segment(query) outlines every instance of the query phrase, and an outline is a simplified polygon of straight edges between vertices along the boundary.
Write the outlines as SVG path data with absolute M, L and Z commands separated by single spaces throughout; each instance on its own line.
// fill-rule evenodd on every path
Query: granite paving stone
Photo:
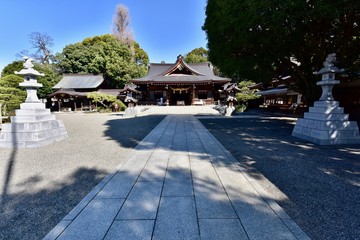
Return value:
M 193 186 L 191 178 L 186 178 L 178 180 L 176 179 L 177 180 L 167 178 L 165 181 L 163 191 L 162 196 L 193 196 Z
M 120 209 L 124 202 L 124 199 L 114 199 L 110 198 L 112 199 L 93 199 L 82 211 L 79 215 L 78 218 L 80 218 L 91 221 L 100 220 L 113 220 Z
M 97 220 L 99 221 L 88 221 L 83 219 L 77 218 L 65 229 L 65 230 L 58 238 L 54 238 L 52 239 L 65 240 L 74 240 L 76 239 L 81 240 L 79 239 L 96 240 L 103 239 L 103 238 L 107 232 L 107 231 L 112 223 L 112 220 L 103 221 Z
M 158 161 L 149 161 L 145 167 L 144 168 L 139 177 L 138 181 L 153 182 L 160 182 L 164 181 L 165 176 L 166 172 L 167 164 L 167 160 L 164 161 L 162 160 Z
M 240 218 L 246 232 L 250 239 L 297 239 L 293 234 L 286 226 L 281 220 L 265 202 L 260 195 L 247 195 L 243 194 L 236 196 L 230 196 L 230 199 L 236 211 Z
M 170 154 L 167 148 L 166 150 L 158 149 L 160 150 L 154 150 L 154 151 L 150 157 L 148 161 L 150 162 L 154 161 L 155 162 L 163 162 L 163 161 L 167 162 L 169 158 Z
M 211 196 L 207 195 L 206 196 L 200 195 L 195 195 L 197 211 L 199 220 L 200 219 L 207 218 L 237 218 L 237 216 L 226 194 L 213 193 Z
M 199 219 L 200 235 L 201 239 L 212 240 L 244 240 L 249 239 L 246 234 L 244 229 L 239 220 L 240 219 Z
M 128 172 L 119 171 L 119 172 L 115 174 L 113 178 L 105 185 L 103 189 L 101 189 L 97 196 L 99 198 L 126 198 L 135 182 L 138 176 L 137 172 L 131 174 L 127 173 Z M 139 174 L 141 170 L 139 170 L 138 172 Z
M 161 182 L 137 182 L 134 186 L 121 209 L 116 219 L 155 219 L 156 217 L 158 207 L 160 198 L 160 195 L 163 183 Z
M 171 239 L 177 240 L 175 239 L 200 239 L 198 235 L 199 231 L 197 223 L 196 211 L 194 197 L 162 197 L 161 200 L 158 214 L 155 226 L 153 239 L 162 239 L 166 240 Z
M 215 170 L 211 163 L 205 159 L 206 160 L 192 160 L 190 161 L 191 169 L 191 173 L 193 178 L 196 179 L 211 180 L 219 182 L 219 179 Z
M 142 240 L 150 240 L 152 236 L 153 228 L 154 224 L 154 220 L 116 220 L 112 225 L 109 230 L 106 236 L 105 235 L 105 240 L 121 239 Z

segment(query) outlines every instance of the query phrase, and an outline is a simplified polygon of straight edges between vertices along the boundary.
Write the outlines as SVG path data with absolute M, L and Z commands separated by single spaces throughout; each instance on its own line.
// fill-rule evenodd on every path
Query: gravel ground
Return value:
M 125 118 L 120 115 L 112 114 L 95 114 L 69 113 L 67 114 L 57 114 L 57 118 L 63 120 L 69 136 L 67 140 L 36 149 L 0 149 L 0 189 L 1 193 L 0 206 L 0 239 L 41 239 L 105 176 L 120 162 L 126 160 L 134 147 L 162 120 L 164 116 L 146 116 L 134 118 Z
M 146 116 L 134 118 L 124 118 L 119 115 L 109 114 L 58 114 L 57 118 L 63 120 L 69 135 L 69 139 L 38 149 L 0 149 L 0 189 L 1 193 L 0 206 L 0 239 L 41 239 L 105 176 L 120 162 L 126 160 L 134 147 L 162 120 L 163 116 Z M 261 185 L 275 196 L 277 201 L 312 239 L 359 239 L 360 233 L 360 146 L 319 146 L 291 137 L 294 122 L 287 120 L 279 120 L 267 118 L 214 118 L 216 119 L 199 119 L 214 135 L 258 180 Z
M 298 139 L 291 136 L 295 121 L 265 118 L 226 118 L 224 119 L 199 119 L 210 131 L 233 155 L 244 166 L 256 177 L 261 185 L 275 196 L 277 201 L 298 225 L 313 239 L 360 239 L 360 145 L 338 146 L 318 146 Z

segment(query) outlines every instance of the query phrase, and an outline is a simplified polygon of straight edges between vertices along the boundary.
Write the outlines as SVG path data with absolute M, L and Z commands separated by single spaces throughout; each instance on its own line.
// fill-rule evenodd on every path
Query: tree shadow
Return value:
M 19 152 L 22 157 L 24 152 L 33 151 L 14 148 L 8 151 L 9 154 L 6 160 L 4 158 L 5 168 L 1 173 L 5 179 L 2 185 L 0 212 L 0 239 L 38 239 L 45 236 L 88 192 L 108 174 L 108 172 L 99 168 L 77 168 L 73 174 L 63 178 L 67 181 L 53 184 L 50 189 L 36 190 L 38 185 L 45 180 L 38 175 L 34 175 L 13 187 L 26 189 L 20 192 L 12 193 L 10 188 L 15 176 L 16 161 L 19 161 Z M 109 128 L 102 133 L 112 140 L 116 140 L 123 148 L 133 148 L 162 120 L 164 116 L 155 116 L 151 117 L 125 118 L 117 120 L 110 120 L 104 124 Z M 50 145 L 46 148 L 46 151 L 52 151 L 54 154 L 66 157 L 66 153 L 62 152 L 61 146 L 66 145 L 69 153 L 78 149 L 76 141 L 87 135 L 82 135 L 75 138 L 70 138 L 65 142 L 59 142 L 56 146 Z M 39 154 L 39 158 L 46 156 L 51 157 L 47 154 L 41 155 L 43 151 L 33 150 Z M 80 157 L 86 157 L 86 151 L 78 153 Z M 83 119 L 85 124 L 92 119 Z M 72 129 L 71 134 L 77 134 L 76 130 Z M 95 139 L 90 144 L 98 144 Z
M 154 115 L 150 116 L 145 116 L 130 118 L 121 118 L 107 121 L 105 124 L 107 126 L 107 130 L 103 134 L 110 139 L 118 142 L 122 147 L 131 148 L 135 147 L 139 142 L 141 142 L 144 137 L 166 116 L 164 115 Z
M 211 163 L 209 159 L 199 158 L 192 163 L 190 157 L 176 152 L 166 160 L 161 156 L 153 157 L 145 161 L 141 158 L 133 160 L 132 165 L 138 161 L 143 162 L 139 169 L 121 167 L 102 188 L 99 193 L 86 204 L 82 205 L 72 221 L 61 234 L 62 239 L 116 239 L 121 236 L 128 239 L 148 239 L 161 237 L 167 239 L 182 239 L 199 238 L 199 234 L 206 235 L 208 231 L 220 231 L 223 237 L 238 236 L 232 239 L 247 239 L 247 236 L 258 238 L 264 237 L 264 229 L 270 228 L 274 229 L 274 238 L 288 234 L 289 238 L 293 236 L 265 202 L 272 200 L 258 194 L 252 188 L 246 187 L 224 180 L 226 187 L 227 194 L 221 182 L 225 178 L 214 178 L 210 172 L 204 172 L 201 166 L 195 166 L 199 161 Z M 211 229 L 210 227 L 214 222 L 227 223 L 227 219 L 236 223 L 236 227 L 223 225 L 220 229 Z M 96 231 L 87 231 L 89 225 L 96 226 Z M 235 169 L 232 173 L 242 175 L 239 171 Z M 230 227 L 230 234 L 222 230 Z M 192 169 L 189 165 L 195 164 Z M 199 226 L 198 221 L 202 222 Z
M 0 223 L 0 239 L 38 239 L 44 237 L 73 207 L 77 205 L 80 200 L 107 174 L 107 172 L 92 168 L 81 168 L 66 178 L 66 182 L 60 182 L 55 184 L 49 189 L 43 189 L 36 192 L 26 191 L 13 194 L 7 194 L 2 196 L 2 203 L 0 209 L 1 220 Z M 38 176 L 34 175 L 29 180 L 22 183 L 27 187 L 31 184 L 35 184 L 42 179 Z
M 360 215 L 360 204 L 358 200 L 360 196 L 360 166 L 359 161 L 360 149 L 359 145 L 325 146 L 319 146 L 290 136 L 295 123 L 287 120 L 278 120 L 263 118 L 239 119 L 204 119 L 200 120 L 209 130 L 231 153 L 248 172 L 271 191 L 269 181 L 288 197 L 289 201 L 278 202 L 294 220 L 313 238 L 335 239 L 352 238 L 360 235 L 360 228 L 357 222 Z

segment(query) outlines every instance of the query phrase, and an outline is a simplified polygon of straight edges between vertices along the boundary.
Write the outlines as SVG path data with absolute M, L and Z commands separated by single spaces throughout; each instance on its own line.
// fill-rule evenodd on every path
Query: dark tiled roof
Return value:
M 54 86 L 53 89 L 94 89 L 100 86 L 100 85 L 104 80 L 103 76 L 102 75 L 82 74 L 65 74 L 59 83 Z
M 220 82 L 225 83 L 230 81 L 230 79 L 215 76 L 210 63 L 193 63 L 189 64 L 183 61 L 182 58 L 178 58 L 175 64 L 162 64 L 154 63 L 150 64 L 149 70 L 147 76 L 140 78 L 131 80 L 134 83 L 164 83 L 168 84 L 175 83 L 190 83 L 213 82 Z M 184 68 L 187 72 L 180 70 Z
M 120 93 L 123 93 L 128 91 L 136 93 L 141 93 L 141 91 L 136 90 L 136 88 L 137 86 L 133 84 L 126 84 L 124 88 L 122 89 L 120 89 Z

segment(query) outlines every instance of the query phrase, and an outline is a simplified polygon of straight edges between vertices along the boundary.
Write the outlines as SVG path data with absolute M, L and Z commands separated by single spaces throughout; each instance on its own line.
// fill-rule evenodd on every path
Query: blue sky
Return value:
M 28 35 L 32 32 L 46 33 L 54 39 L 54 45 L 51 49 L 54 53 L 61 52 L 66 45 L 82 41 L 83 39 L 112 32 L 113 18 L 117 4 L 124 4 L 129 8 L 131 20 L 131 27 L 134 33 L 135 39 L 148 54 L 151 62 L 174 62 L 179 54 L 184 54 L 198 47 L 206 47 L 207 42 L 205 33 L 201 30 L 205 17 L 206 0 L 130 0 L 119 1 L 113 0 L 64 0 L 60 1 L 38 0 L 0 0 L 0 70 L 5 66 L 16 59 L 16 54 L 23 50 L 31 50 Z

